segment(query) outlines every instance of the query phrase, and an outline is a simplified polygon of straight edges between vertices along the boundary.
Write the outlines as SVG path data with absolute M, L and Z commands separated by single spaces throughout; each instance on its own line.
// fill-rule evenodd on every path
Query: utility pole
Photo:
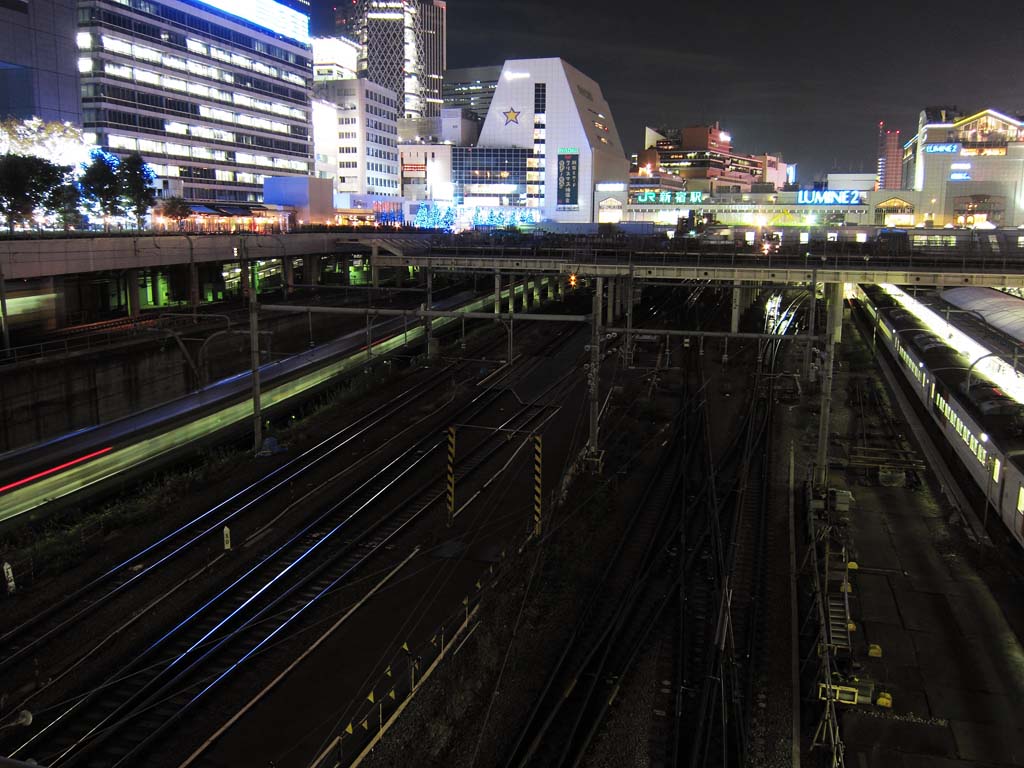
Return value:
M 0 324 L 2 327 L 3 347 L 5 355 L 9 354 L 10 346 L 9 323 L 7 309 L 6 282 L 2 268 L 0 268 Z
M 599 375 L 600 359 L 601 321 L 603 278 L 597 277 L 593 301 L 590 352 L 589 388 L 590 410 L 590 427 L 588 444 L 589 454 L 594 455 L 598 454 L 599 428 Z
M 814 480 L 816 488 L 824 488 L 827 481 L 828 459 L 828 445 L 835 351 L 836 326 L 842 323 L 842 284 L 827 283 L 825 291 L 826 301 L 826 315 L 828 319 L 826 330 L 826 357 L 823 370 L 821 405 Z
M 253 291 L 250 296 L 249 312 L 250 328 L 251 369 L 253 412 L 254 453 L 258 454 L 262 447 L 261 399 L 260 392 L 260 376 L 259 372 L 260 360 L 258 321 L 258 305 Z

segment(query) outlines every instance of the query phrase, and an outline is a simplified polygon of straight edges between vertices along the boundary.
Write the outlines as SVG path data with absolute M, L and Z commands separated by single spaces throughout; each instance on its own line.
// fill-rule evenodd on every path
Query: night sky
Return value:
M 955 105 L 963 110 L 993 107 L 1012 114 L 1024 113 L 1024 6 L 1017 0 L 993 0 L 983 3 L 831 0 L 685 2 L 612 2 L 608 0 L 448 0 L 448 63 L 451 68 L 499 63 L 508 58 L 562 57 L 601 84 L 628 154 L 641 148 L 644 125 L 677 126 L 719 120 L 739 152 L 781 151 L 787 161 L 799 163 L 799 180 L 805 183 L 828 171 L 874 171 L 878 120 L 900 129 L 905 140 L 915 133 L 918 111 L 927 105 Z

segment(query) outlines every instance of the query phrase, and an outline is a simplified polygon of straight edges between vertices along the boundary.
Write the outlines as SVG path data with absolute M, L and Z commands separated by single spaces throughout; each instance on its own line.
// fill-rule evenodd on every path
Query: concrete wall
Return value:
M 0 453 L 73 431 L 120 418 L 190 393 L 200 384 L 177 344 L 169 335 L 76 355 L 41 359 L 3 368 L 0 377 Z M 184 341 L 204 383 L 208 383 L 249 368 L 249 345 L 247 333 L 215 335 L 200 356 L 203 338 Z M 260 329 L 272 333 L 261 342 L 261 349 L 275 357 L 301 352 L 309 346 L 310 318 L 299 316 L 263 316 Z M 313 339 L 320 344 L 362 326 L 362 318 L 340 318 L 328 315 L 312 316 Z M 184 337 L 197 336 L 185 331 Z M 244 325 L 234 330 L 246 331 Z

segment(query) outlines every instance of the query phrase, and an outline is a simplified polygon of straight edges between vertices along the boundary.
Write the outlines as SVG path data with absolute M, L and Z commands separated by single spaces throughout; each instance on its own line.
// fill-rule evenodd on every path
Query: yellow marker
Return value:
M 887 692 L 880 692 L 875 702 L 877 706 L 891 709 L 893 705 L 892 695 Z
M 881 646 L 878 644 L 870 644 L 868 649 L 868 653 L 869 657 L 874 658 L 881 658 L 883 654 Z

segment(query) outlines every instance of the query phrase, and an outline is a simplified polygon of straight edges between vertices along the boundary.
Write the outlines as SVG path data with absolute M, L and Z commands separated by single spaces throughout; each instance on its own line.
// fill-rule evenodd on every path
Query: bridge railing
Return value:
M 745 267 L 818 270 L 929 270 L 966 273 L 979 272 L 999 273 L 1024 271 L 1024 252 L 994 252 L 983 247 L 941 248 L 889 253 L 869 243 L 840 243 L 814 244 L 813 248 L 785 247 L 766 251 L 729 244 L 721 245 L 688 242 L 649 250 L 603 244 L 590 245 L 582 242 L 578 247 L 556 247 L 513 245 L 484 245 L 435 242 L 428 253 L 433 256 L 478 257 L 514 260 L 552 260 L 581 265 L 620 264 L 624 262 L 648 265 L 678 265 L 682 263 L 698 267 Z

